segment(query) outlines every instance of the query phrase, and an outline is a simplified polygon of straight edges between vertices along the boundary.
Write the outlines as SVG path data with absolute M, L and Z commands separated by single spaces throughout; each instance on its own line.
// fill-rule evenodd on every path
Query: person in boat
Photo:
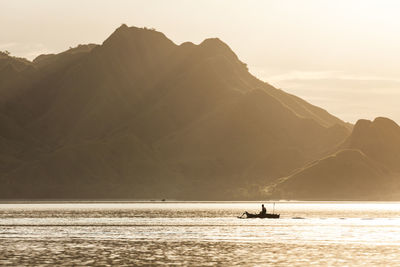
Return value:
M 261 210 L 260 215 L 266 215 L 267 213 L 267 211 L 265 207 L 264 208 L 264 204 L 262 204 L 262 212 Z
M 262 205 L 262 209 L 259 213 L 259 215 L 264 216 L 266 216 L 267 212 L 267 211 L 265 207 L 263 203 Z M 242 216 L 246 214 L 247 217 L 252 216 L 255 214 L 251 214 L 246 211 L 240 216 Z

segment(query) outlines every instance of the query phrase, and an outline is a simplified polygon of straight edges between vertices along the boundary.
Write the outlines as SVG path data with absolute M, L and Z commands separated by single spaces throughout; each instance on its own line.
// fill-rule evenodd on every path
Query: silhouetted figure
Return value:
M 265 209 L 264 204 L 262 204 L 262 212 L 261 210 L 260 215 L 265 215 L 267 212 L 266 207 Z

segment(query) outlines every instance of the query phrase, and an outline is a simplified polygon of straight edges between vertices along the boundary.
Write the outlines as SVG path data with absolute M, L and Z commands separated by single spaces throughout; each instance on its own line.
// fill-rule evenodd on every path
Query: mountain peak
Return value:
M 199 47 L 203 48 L 205 50 L 209 53 L 216 54 L 221 54 L 235 56 L 233 57 L 237 58 L 237 55 L 233 52 L 229 46 L 218 38 L 208 38 L 203 41 L 203 42 L 199 44 Z
M 229 47 L 228 45 L 218 38 L 214 37 L 216 38 L 207 38 L 204 40 L 203 41 L 200 45 L 207 46 L 207 45 L 223 47 Z
M 121 30 L 130 28 L 124 23 L 122 23 L 120 27 L 117 28 L 118 31 L 120 29 Z
M 354 127 L 352 134 L 345 143 L 348 148 L 359 149 L 371 158 L 387 166 L 389 166 L 393 169 L 399 169 L 398 165 L 398 161 L 400 158 L 400 127 L 393 121 L 387 118 L 379 117 L 372 121 L 366 120 L 359 120 Z
M 357 136 L 364 135 L 369 132 L 374 131 L 379 131 L 396 130 L 400 130 L 400 127 L 392 120 L 388 118 L 382 117 L 377 117 L 372 121 L 364 119 L 361 119 L 357 121 L 354 127 L 353 131 L 352 136 Z
M 376 117 L 372 123 L 375 127 L 384 128 L 399 128 L 399 125 L 397 123 L 390 119 L 385 117 Z
M 115 30 L 104 42 L 103 44 L 106 44 L 112 42 L 112 41 L 121 40 L 123 39 L 132 41 L 133 40 L 145 42 L 148 41 L 159 41 L 173 43 L 173 42 L 166 37 L 163 33 L 157 31 L 153 28 L 149 28 L 145 27 L 141 28 L 133 26 L 129 27 L 125 24 L 123 24 Z
M 135 61 L 139 62 L 141 57 L 145 61 L 144 57 L 148 60 L 153 60 L 156 58 L 163 58 L 170 54 L 171 50 L 177 46 L 162 33 L 153 29 L 133 27 L 129 27 L 123 24 L 112 33 L 103 43 L 100 49 L 104 55 L 108 55 L 110 57 L 118 57 L 123 61 L 135 59 Z
M 124 73 L 136 73 L 133 75 L 141 75 L 148 69 L 158 65 L 166 59 L 177 45 L 175 44 L 162 33 L 153 29 L 133 27 L 129 27 L 123 24 L 112 33 L 94 53 L 95 60 L 98 62 L 94 63 L 99 65 L 98 61 L 103 61 L 106 64 L 113 64 L 120 69 L 119 74 Z

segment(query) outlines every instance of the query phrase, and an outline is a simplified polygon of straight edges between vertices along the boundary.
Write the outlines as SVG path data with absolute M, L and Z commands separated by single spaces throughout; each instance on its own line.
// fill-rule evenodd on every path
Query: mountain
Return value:
M 328 199 L 337 200 L 341 199 L 354 200 L 395 200 L 400 198 L 400 126 L 390 119 L 379 117 L 373 121 L 365 120 L 359 120 L 354 127 L 352 133 L 341 146 L 337 153 L 312 163 L 286 177 L 279 179 L 277 183 L 267 189 L 277 197 L 293 199 Z
M 29 75 L 7 63 L 4 68 L 14 68 L 16 75 L 5 77 L 7 86 L 1 85 L 0 108 L 0 164 L 0 198 L 6 199 L 25 198 L 39 199 L 54 198 L 162 198 L 207 200 L 228 199 L 258 199 L 264 197 L 263 187 L 278 178 L 287 175 L 308 163 L 327 155 L 349 136 L 352 126 L 297 97 L 275 88 L 251 75 L 246 66 L 226 44 L 217 38 L 207 39 L 197 45 L 187 42 L 177 46 L 161 32 L 122 25 L 100 45 L 82 45 L 59 54 L 38 56 L 33 62 L 25 62 Z M 10 62 L 16 59 L 5 55 Z
M 393 121 L 387 118 L 379 117 L 373 121 L 365 120 L 359 120 L 351 135 L 346 141 L 343 147 L 347 147 L 361 150 L 372 159 L 394 171 L 400 172 L 400 127 Z

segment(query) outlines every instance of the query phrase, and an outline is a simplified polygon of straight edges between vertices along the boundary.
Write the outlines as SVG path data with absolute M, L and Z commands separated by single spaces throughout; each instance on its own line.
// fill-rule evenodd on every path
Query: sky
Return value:
M 354 123 L 360 118 L 371 119 L 380 116 L 390 117 L 400 124 L 400 1 L 394 0 L 238 0 L 108 0 L 85 0 L 81 1 L 59 0 L 0 0 L 0 51 L 9 50 L 12 55 L 32 59 L 42 53 L 57 53 L 79 44 L 90 43 L 101 43 L 118 27 L 123 23 L 132 26 L 156 28 L 177 44 L 187 41 L 199 43 L 206 38 L 217 37 L 229 45 L 242 61 L 248 64 L 250 71 L 260 79 L 323 108 L 342 119 Z

